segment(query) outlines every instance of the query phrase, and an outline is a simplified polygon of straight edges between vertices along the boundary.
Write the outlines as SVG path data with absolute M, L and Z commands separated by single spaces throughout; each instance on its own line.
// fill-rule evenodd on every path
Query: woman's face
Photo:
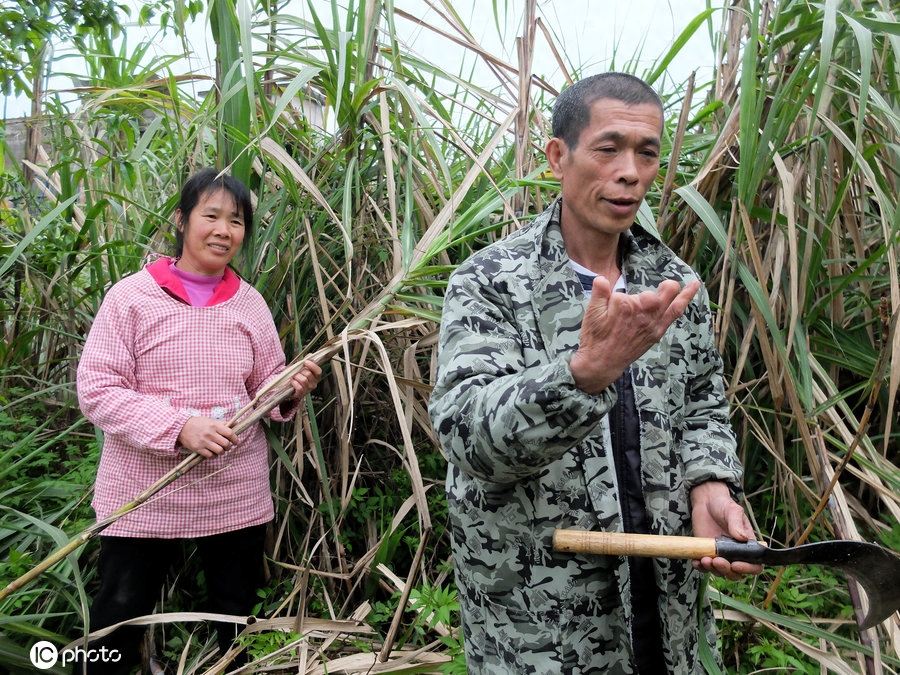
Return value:
M 175 265 L 185 272 L 207 276 L 215 276 L 222 275 L 228 265 L 237 253 L 242 243 L 245 232 L 245 222 L 231 194 L 223 189 L 217 189 L 201 197 L 185 222 L 180 211 L 176 212 L 176 221 L 183 234 L 183 245 L 182 256 Z

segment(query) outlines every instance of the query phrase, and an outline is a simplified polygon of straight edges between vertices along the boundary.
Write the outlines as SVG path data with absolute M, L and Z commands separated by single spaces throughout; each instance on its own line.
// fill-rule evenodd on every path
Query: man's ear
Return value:
M 560 138 L 552 137 L 548 142 L 545 149 L 545 155 L 547 159 L 549 167 L 554 175 L 558 179 L 562 179 L 563 175 L 563 165 L 568 149 L 564 141 Z

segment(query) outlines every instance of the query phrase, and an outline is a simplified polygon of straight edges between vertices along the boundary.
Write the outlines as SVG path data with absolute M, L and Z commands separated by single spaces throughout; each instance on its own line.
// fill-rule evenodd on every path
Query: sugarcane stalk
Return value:
M 130 502 L 120 507 L 105 518 L 97 521 L 25 573 L 8 584 L 0 592 L 0 601 L 32 581 L 48 569 L 78 549 L 118 519 L 140 507 L 155 495 L 202 462 L 204 457 L 198 454 L 191 454 L 156 482 Z M 291 378 L 302 370 L 306 361 L 311 361 L 321 366 L 342 350 L 347 339 L 354 337 L 345 333 L 328 341 L 322 348 L 289 364 L 279 376 L 258 393 L 256 397 L 233 417 L 227 424 L 239 434 L 246 430 L 263 418 L 276 406 L 293 394 L 293 388 L 290 383 Z
M 881 329 L 881 348 L 870 381 L 869 395 L 856 432 L 849 447 L 835 468 L 832 477 L 820 498 L 806 527 L 794 544 L 796 546 L 803 545 L 811 533 L 829 502 L 840 477 L 867 433 L 871 416 L 874 411 L 882 384 L 885 378 L 889 360 L 889 354 L 893 341 L 893 337 L 900 312 L 896 313 L 891 318 L 886 301 L 883 298 L 879 310 Z M 763 601 L 763 607 L 768 608 L 773 601 L 786 568 L 780 568 Z

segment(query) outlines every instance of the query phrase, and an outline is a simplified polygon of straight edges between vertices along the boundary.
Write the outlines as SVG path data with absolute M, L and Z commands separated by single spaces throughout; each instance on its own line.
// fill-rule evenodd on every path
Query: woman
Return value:
M 144 505 L 116 521 L 102 533 L 99 560 L 100 586 L 91 608 L 91 631 L 152 612 L 170 564 L 184 539 L 194 540 L 202 560 L 211 612 L 248 616 L 261 580 L 265 530 L 274 513 L 269 486 L 267 445 L 259 423 L 237 436 L 227 422 L 285 367 L 285 358 L 272 316 L 261 295 L 228 267 L 252 228 L 253 214 L 249 190 L 237 179 L 205 168 L 185 183 L 176 212 L 176 258 L 162 258 L 115 284 L 105 297 L 87 338 L 77 372 L 78 399 L 84 415 L 105 432 L 92 505 L 99 521 L 129 502 L 193 452 L 207 459 Z M 142 628 L 128 626 L 90 645 L 120 658 L 117 663 L 90 663 L 91 672 L 129 672 L 138 661 Z M 269 415 L 275 421 L 287 421 L 295 412 L 298 400 L 316 387 L 322 370 L 309 360 L 291 381 L 295 398 L 277 405 Z M 225 652 L 235 634 L 234 624 L 218 624 L 219 647 Z

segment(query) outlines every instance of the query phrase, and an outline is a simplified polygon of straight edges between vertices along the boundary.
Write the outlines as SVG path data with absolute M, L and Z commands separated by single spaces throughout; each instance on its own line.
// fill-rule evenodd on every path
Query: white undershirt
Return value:
M 598 274 L 570 259 L 570 263 L 576 272 L 592 278 L 598 276 Z M 620 274 L 614 285 L 612 292 L 626 292 L 627 290 L 624 275 Z M 589 298 L 591 294 L 591 290 L 584 291 Z

